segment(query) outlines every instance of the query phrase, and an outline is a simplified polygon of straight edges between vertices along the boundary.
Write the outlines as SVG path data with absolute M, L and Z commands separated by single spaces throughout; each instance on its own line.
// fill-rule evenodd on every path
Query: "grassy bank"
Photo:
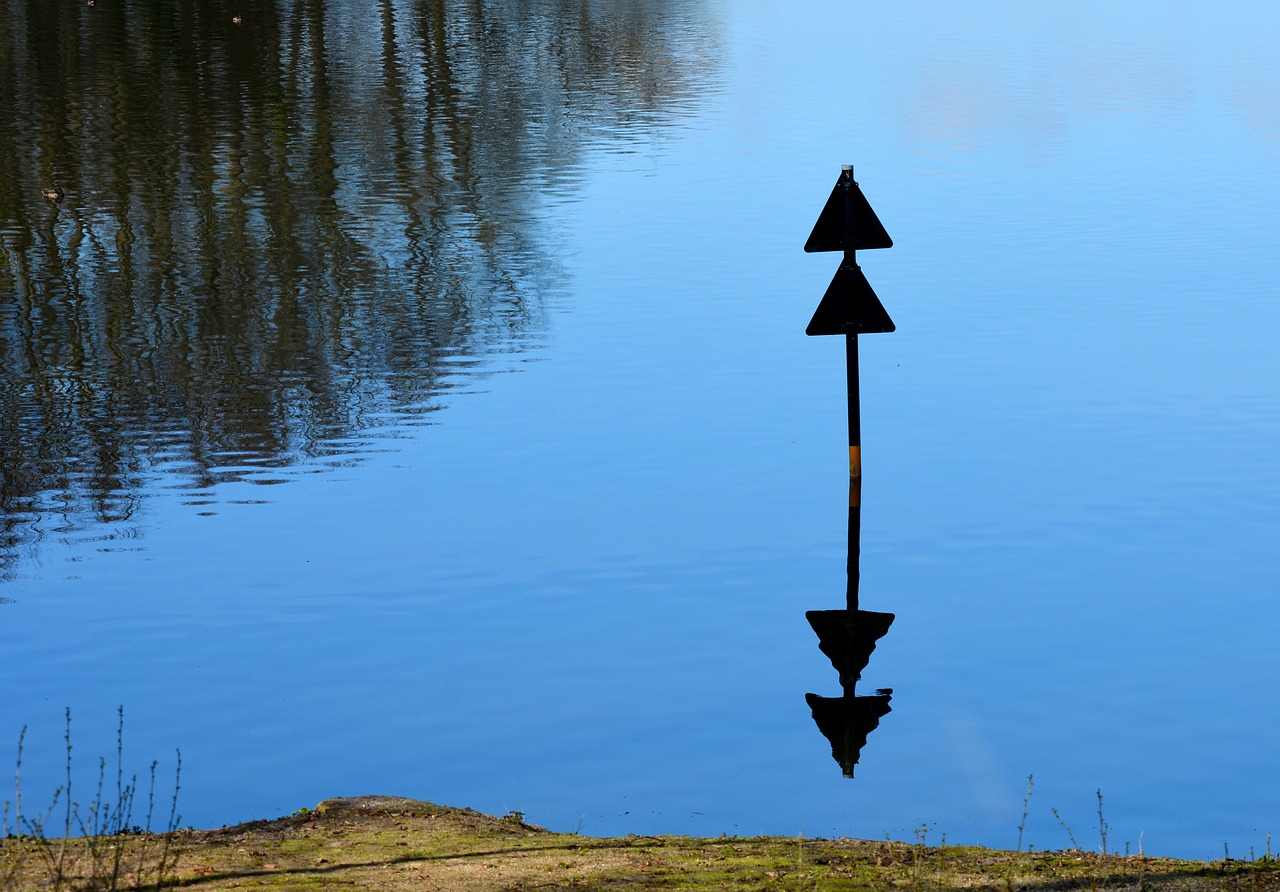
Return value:
M 501 818 L 394 796 L 330 800 L 288 817 L 213 830 L 187 830 L 163 835 L 121 834 L 99 841 L 96 856 L 87 840 L 43 840 L 42 846 L 63 846 L 61 877 L 51 876 L 48 859 L 31 839 L 0 839 L 0 882 L 5 890 L 155 887 L 156 873 L 121 870 L 114 876 L 102 874 L 102 864 L 141 865 L 150 872 L 160 851 L 167 853 L 160 882 L 172 887 L 201 890 L 289 889 L 458 890 L 469 892 L 576 889 L 627 890 L 725 889 L 738 890 L 954 889 L 1029 890 L 1167 889 L 1280 890 L 1280 862 L 1272 858 L 1195 862 L 1137 856 L 1107 856 L 1077 851 L 1020 853 L 951 846 L 942 847 L 885 842 L 766 837 L 750 838 L 628 837 L 605 839 L 549 832 L 523 823 L 516 814 Z

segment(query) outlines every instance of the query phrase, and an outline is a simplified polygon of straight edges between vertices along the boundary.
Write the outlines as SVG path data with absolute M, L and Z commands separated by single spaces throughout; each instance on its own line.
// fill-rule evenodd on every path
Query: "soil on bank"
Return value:
M 177 832 L 166 837 L 137 835 L 103 838 L 94 852 L 84 840 L 71 840 L 61 854 L 62 881 L 57 883 L 51 858 L 61 841 L 0 840 L 0 889 L 154 887 L 159 868 L 164 885 L 196 890 L 328 889 L 411 890 L 629 890 L 721 889 L 734 890 L 1032 890 L 1115 889 L 1280 891 L 1280 863 L 1270 857 L 1252 861 L 1191 862 L 1136 856 L 1102 856 L 1078 851 L 1019 853 L 953 846 L 939 847 L 886 842 L 767 837 L 750 838 L 626 837 L 605 839 L 550 832 L 521 822 L 519 814 L 500 819 L 473 811 L 395 797 L 332 799 L 292 816 L 213 830 Z

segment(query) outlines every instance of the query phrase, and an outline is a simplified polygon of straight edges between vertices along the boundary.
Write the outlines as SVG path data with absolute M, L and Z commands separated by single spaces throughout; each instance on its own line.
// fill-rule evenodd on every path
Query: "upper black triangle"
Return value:
M 811 252 L 875 249 L 892 247 L 892 241 L 857 184 L 847 171 L 841 173 L 804 247 L 804 251 Z
M 895 325 L 858 266 L 845 261 L 838 269 L 806 329 L 806 335 L 825 335 L 883 333 L 896 331 Z

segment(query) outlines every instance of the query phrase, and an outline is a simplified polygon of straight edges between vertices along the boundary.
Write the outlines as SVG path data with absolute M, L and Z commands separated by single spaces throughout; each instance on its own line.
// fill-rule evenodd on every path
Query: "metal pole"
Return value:
M 858 595 L 860 572 L 859 568 L 860 546 L 860 518 L 862 467 L 860 444 L 860 411 L 857 334 L 845 334 L 846 350 L 849 449 L 849 507 L 847 580 L 847 610 L 854 611 L 859 610 Z
M 847 573 L 847 610 L 856 611 L 859 606 L 860 510 L 861 498 L 862 464 L 860 445 L 860 412 L 859 365 L 857 333 L 845 334 L 847 388 L 850 484 Z M 853 165 L 842 165 L 842 178 L 846 180 L 845 195 L 845 234 L 851 244 L 857 231 L 852 197 Z M 856 251 L 852 248 L 845 248 L 843 264 L 856 267 Z

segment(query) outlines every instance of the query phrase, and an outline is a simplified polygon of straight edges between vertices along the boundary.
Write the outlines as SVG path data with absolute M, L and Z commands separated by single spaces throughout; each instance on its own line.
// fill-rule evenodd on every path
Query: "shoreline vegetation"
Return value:
M 365 796 L 327 800 L 284 817 L 209 830 L 186 829 L 152 834 L 134 828 L 106 836 L 59 839 L 12 835 L 0 840 L 0 888 L 5 892 L 52 889 L 141 889 L 174 888 L 202 890 L 290 889 L 453 890 L 680 890 L 714 889 L 769 890 L 1101 890 L 1280 890 L 1280 862 L 1269 854 L 1247 860 L 1195 861 L 1078 851 L 1005 851 L 971 847 L 883 841 L 789 837 L 736 837 L 632 836 L 605 838 L 553 832 L 525 823 L 519 811 L 502 817 L 401 797 Z M 57 873 L 51 873 L 53 852 L 59 856 Z
M 177 751 L 171 796 L 157 800 L 157 761 L 151 761 L 146 788 L 124 770 L 124 706 L 118 707 L 114 770 L 100 757 L 92 798 L 83 804 L 73 796 L 72 711 L 64 711 L 65 782 L 41 810 L 24 809 L 23 767 L 26 727 L 18 736 L 14 797 L 0 812 L 0 892 L 116 892 L 120 890 L 192 889 L 207 892 L 258 889 L 496 892 L 500 890 L 871 890 L 1024 892 L 1110 889 L 1255 892 L 1280 892 L 1280 861 L 1272 856 L 1270 834 L 1261 857 L 1231 858 L 1225 847 L 1221 861 L 1195 861 L 1108 852 L 1102 792 L 1097 791 L 1099 852 L 1081 851 L 1074 834 L 1054 809 L 1073 846 L 1069 850 L 1033 851 L 1022 846 L 1034 778 L 1029 775 L 1015 851 L 927 843 L 927 826 L 917 829 L 914 842 L 788 837 L 589 836 L 555 832 L 527 823 L 519 811 L 500 816 L 398 796 L 332 798 L 282 817 L 205 830 L 182 829 L 177 807 L 182 775 L 182 752 Z

